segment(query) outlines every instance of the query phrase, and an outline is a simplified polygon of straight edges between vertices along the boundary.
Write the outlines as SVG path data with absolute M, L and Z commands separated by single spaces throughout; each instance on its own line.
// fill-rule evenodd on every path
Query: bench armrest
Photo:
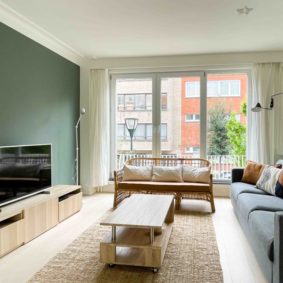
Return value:
M 237 182 L 241 182 L 242 176 L 243 178 L 244 168 L 233 168 L 232 171 L 232 183 Z
M 122 181 L 123 177 L 124 170 L 122 169 L 118 169 L 120 170 L 115 170 L 114 173 L 114 178 L 115 184 L 117 184 Z
M 276 212 L 274 217 L 274 257 L 273 278 L 273 283 L 278 283 L 283 282 L 283 212 Z

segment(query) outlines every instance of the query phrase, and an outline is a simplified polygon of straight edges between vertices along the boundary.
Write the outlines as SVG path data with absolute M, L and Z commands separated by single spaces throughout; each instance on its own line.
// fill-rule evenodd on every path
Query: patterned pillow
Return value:
M 275 195 L 275 189 L 279 176 L 282 171 L 281 169 L 276 168 L 273 166 L 265 166 L 265 167 L 261 175 L 261 176 L 256 184 L 256 187 L 270 194 Z

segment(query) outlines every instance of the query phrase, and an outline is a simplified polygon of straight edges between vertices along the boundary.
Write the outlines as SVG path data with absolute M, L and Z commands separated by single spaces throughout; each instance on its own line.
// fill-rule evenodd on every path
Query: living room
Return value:
M 283 135 L 280 130 L 283 119 L 283 76 L 282 1 L 276 0 L 271 2 L 250 0 L 218 2 L 205 1 L 112 1 L 93 0 L 89 1 L 40 1 L 0 0 L 0 115 L 1 135 L 0 142 L 0 282 L 257 282 L 283 282 L 283 251 L 281 247 L 283 200 Z

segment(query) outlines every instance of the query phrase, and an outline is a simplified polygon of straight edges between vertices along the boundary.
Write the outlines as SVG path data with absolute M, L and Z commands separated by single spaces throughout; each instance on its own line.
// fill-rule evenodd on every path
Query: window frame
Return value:
M 207 118 L 207 99 L 211 96 L 207 97 L 207 76 L 214 74 L 246 74 L 248 79 L 247 92 L 247 103 L 249 106 L 251 98 L 250 95 L 252 87 L 251 70 L 246 68 L 228 68 L 226 69 L 212 69 L 196 71 L 157 72 L 132 73 L 126 71 L 122 73 L 115 73 L 109 75 L 110 79 L 110 136 L 110 152 L 111 160 L 110 169 L 112 173 L 115 169 L 115 165 L 117 160 L 116 150 L 116 113 L 117 109 L 116 100 L 116 80 L 121 79 L 143 79 L 148 78 L 152 80 L 152 111 L 152 123 L 152 157 L 159 157 L 161 154 L 161 111 L 166 111 L 168 107 L 168 102 L 166 110 L 161 108 L 161 80 L 166 78 L 200 76 L 200 121 L 195 121 L 200 123 L 200 158 L 206 158 L 207 146 L 207 127 L 208 123 Z M 247 136 L 249 132 L 249 128 L 250 116 L 248 111 L 247 116 Z M 241 94 L 241 84 L 240 86 L 240 96 Z M 230 96 L 234 98 L 238 96 Z M 191 99 L 195 97 L 187 97 Z

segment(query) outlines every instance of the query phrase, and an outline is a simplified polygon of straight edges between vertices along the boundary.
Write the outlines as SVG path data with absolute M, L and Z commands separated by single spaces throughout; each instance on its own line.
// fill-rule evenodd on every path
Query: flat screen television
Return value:
M 0 146 L 0 207 L 22 199 L 38 193 L 51 186 L 52 182 L 51 175 L 51 144 L 45 144 L 41 145 L 8 146 Z

